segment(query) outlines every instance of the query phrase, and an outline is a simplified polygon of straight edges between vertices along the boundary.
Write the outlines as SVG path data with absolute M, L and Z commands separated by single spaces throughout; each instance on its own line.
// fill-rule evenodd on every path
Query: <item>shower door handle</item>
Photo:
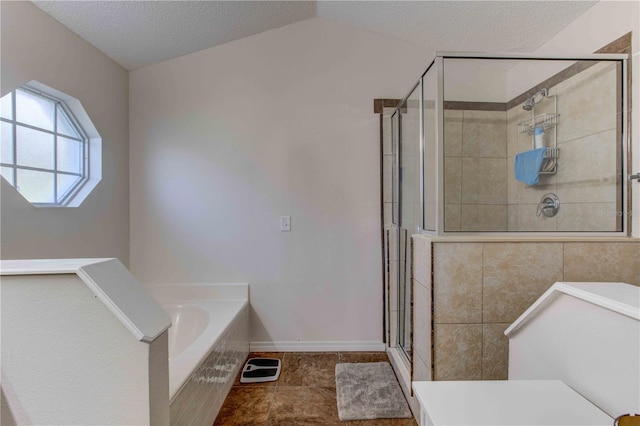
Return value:
M 629 180 L 636 180 L 640 181 L 640 173 L 635 173 L 637 174 L 631 175 L 629 176 Z

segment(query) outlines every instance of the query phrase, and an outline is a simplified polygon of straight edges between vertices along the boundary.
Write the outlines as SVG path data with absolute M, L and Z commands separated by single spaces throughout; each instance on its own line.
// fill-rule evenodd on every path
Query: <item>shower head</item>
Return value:
M 535 100 L 538 95 L 542 95 L 542 97 L 548 97 L 548 91 L 545 87 L 539 91 L 535 93 L 532 97 L 529 98 L 524 102 L 523 109 L 527 111 L 531 111 L 533 108 L 536 102 L 536 100 Z
M 531 111 L 535 102 L 533 97 L 531 97 L 526 100 L 523 106 L 523 109 L 527 111 Z

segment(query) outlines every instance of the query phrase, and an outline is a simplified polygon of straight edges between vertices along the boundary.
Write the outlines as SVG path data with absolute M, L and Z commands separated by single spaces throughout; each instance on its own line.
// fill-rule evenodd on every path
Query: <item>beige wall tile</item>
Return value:
M 499 204 L 507 204 L 507 171 L 506 158 L 463 158 L 462 163 L 462 203 Z
M 444 190 L 445 204 L 459 204 L 461 201 L 462 175 L 462 158 L 458 157 L 444 157 Z
M 393 154 L 392 149 L 392 145 L 391 122 L 391 117 L 383 117 L 382 124 L 382 139 L 383 155 L 389 155 Z
M 544 98 L 538 97 L 533 111 L 527 111 L 522 108 L 524 102 L 517 106 L 518 116 L 518 123 L 515 125 L 522 123 L 530 123 L 533 118 L 542 114 L 550 114 L 556 112 L 555 102 L 555 98 Z M 517 153 L 533 149 L 534 145 L 533 136 L 528 133 L 521 133 L 516 129 L 518 136 L 516 151 Z M 547 129 L 545 132 L 545 146 L 553 146 L 554 130 Z M 554 88 L 548 88 L 549 95 L 556 95 L 556 89 Z
M 444 215 L 444 225 L 445 231 L 460 231 L 461 223 L 461 204 L 445 204 Z
M 392 173 L 393 157 L 389 155 L 385 155 L 383 158 L 383 175 L 382 173 L 383 181 L 383 202 L 393 202 L 392 181 Z
M 576 182 L 587 182 L 611 177 L 616 175 L 616 130 L 609 130 L 603 132 L 587 136 L 564 143 L 560 145 L 560 158 L 556 178 L 557 183 Z
M 390 310 L 398 310 L 398 300 L 397 296 L 398 288 L 397 284 L 398 282 L 398 261 L 389 261 L 389 283 L 388 292 L 389 304 Z
M 482 259 L 483 243 L 434 243 L 434 322 L 439 323 L 482 323 Z
M 541 176 L 538 184 L 534 186 L 530 186 L 515 180 L 515 175 L 513 175 L 513 180 L 515 183 L 515 188 L 517 204 L 535 204 L 539 203 L 543 195 L 550 192 L 555 193 L 557 187 L 555 183 L 555 176 Z
M 517 218 L 518 226 L 516 230 L 524 232 L 531 231 L 555 231 L 557 224 L 557 216 L 551 217 L 547 217 L 542 214 L 540 216 L 536 216 L 537 212 L 538 204 L 519 204 L 517 207 Z
M 530 150 L 534 148 L 534 143 L 533 136 L 527 133 L 519 133 L 516 127 L 517 137 L 515 148 L 515 154 Z M 518 123 L 529 122 L 533 117 L 532 113 L 522 110 L 522 103 L 519 107 L 518 116 Z
M 511 323 L 530 306 L 540 295 L 556 282 L 563 280 L 563 248 L 562 243 L 484 243 L 483 286 L 483 323 Z
M 434 380 L 480 380 L 482 376 L 482 324 L 436 324 L 434 332 L 435 356 Z
M 534 112 L 535 116 L 543 114 L 550 114 L 555 113 L 556 107 L 556 99 L 552 97 L 557 94 L 557 87 L 550 87 L 552 88 L 547 88 L 548 90 L 549 97 L 544 98 L 539 96 L 536 100 L 534 107 Z M 531 114 L 531 112 L 528 112 L 523 109 L 521 109 L 523 113 L 527 114 Z
M 430 357 L 430 350 L 429 352 L 429 360 L 425 361 L 419 353 L 415 353 L 416 356 L 413 357 L 413 381 L 432 381 L 432 375 Z
M 388 237 L 388 250 L 389 260 L 398 260 L 398 247 L 397 243 L 398 237 L 398 232 L 396 227 L 391 229 L 387 229 L 385 233 Z
M 462 156 L 467 157 L 506 157 L 506 134 L 506 112 L 502 111 L 463 111 L 463 129 Z
M 576 243 L 564 243 L 564 281 L 583 281 L 624 282 L 640 286 L 640 242 L 618 243 Z
M 431 315 L 431 290 L 414 280 L 413 319 L 413 340 L 414 356 L 419 353 L 423 358 L 430 357 L 431 349 L 431 332 L 432 328 Z
M 424 216 L 424 230 L 435 231 L 436 227 L 436 215 L 438 206 L 437 206 L 436 202 L 428 202 L 428 200 L 425 200 L 424 209 L 425 207 Z
M 561 115 L 558 127 L 558 142 L 563 142 L 610 129 L 616 129 L 616 79 L 615 64 L 603 62 L 589 68 L 572 78 L 557 85 L 558 101 L 558 111 Z
M 461 205 L 461 222 L 460 229 L 463 231 L 506 231 L 508 224 L 508 207 L 506 204 L 498 205 L 468 204 Z
M 510 324 L 501 323 L 503 324 L 483 324 L 483 348 L 482 371 L 482 380 L 506 380 L 508 377 L 508 339 L 503 333 Z
M 384 202 L 383 205 L 384 227 L 388 227 L 392 225 L 392 215 L 393 203 L 388 202 Z
M 569 182 L 557 184 L 555 192 L 563 203 L 600 202 L 604 202 L 615 203 L 620 192 L 616 177 L 612 177 L 607 178 L 587 180 L 578 182 Z
M 519 201 L 518 197 L 519 193 L 518 185 L 522 185 L 523 184 L 515 179 L 515 170 L 514 172 L 515 157 L 508 157 L 506 166 L 507 180 L 507 204 L 517 204 Z
M 413 259 L 414 279 L 424 286 L 430 288 L 431 284 L 431 240 L 421 236 L 413 237 L 413 245 L 414 255 Z
M 518 215 L 517 217 L 518 209 L 518 205 L 513 204 L 509 204 L 508 207 L 508 231 L 517 231 L 518 229 Z
M 404 224 L 402 230 L 407 229 L 406 227 L 410 224 L 416 223 L 420 215 L 421 208 L 417 199 L 415 202 L 412 200 L 406 200 L 401 203 L 401 212 L 402 218 L 401 222 Z M 415 229 L 408 229 L 409 236 L 415 231 Z
M 619 230 L 617 228 L 616 207 L 616 203 L 562 203 L 557 216 L 557 229 L 560 231 L 591 231 L 614 232 Z
M 462 118 L 463 112 L 460 110 L 444 110 L 444 156 L 462 156 Z
M 392 310 L 389 314 L 389 340 L 387 343 L 389 347 L 397 347 L 398 319 L 398 310 Z
M 522 106 L 517 106 L 512 108 L 507 111 L 506 123 L 507 129 L 507 156 L 513 157 L 518 151 L 518 136 L 519 110 Z

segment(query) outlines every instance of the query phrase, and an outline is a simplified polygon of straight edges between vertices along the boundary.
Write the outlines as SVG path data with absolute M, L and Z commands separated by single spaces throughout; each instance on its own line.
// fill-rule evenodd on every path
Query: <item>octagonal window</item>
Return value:
M 101 179 L 101 169 L 91 157 L 100 158 L 101 139 L 79 101 L 36 82 L 31 82 L 7 94 L 0 99 L 0 174 L 26 199 L 32 204 L 39 207 L 74 207 L 79 205 Z

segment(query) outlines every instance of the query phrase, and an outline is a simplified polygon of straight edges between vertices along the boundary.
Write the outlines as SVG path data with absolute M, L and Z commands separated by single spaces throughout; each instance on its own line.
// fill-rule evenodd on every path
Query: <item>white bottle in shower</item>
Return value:
M 535 149 L 537 149 L 545 147 L 544 140 L 544 130 L 542 126 L 537 126 L 534 130 L 534 143 Z

